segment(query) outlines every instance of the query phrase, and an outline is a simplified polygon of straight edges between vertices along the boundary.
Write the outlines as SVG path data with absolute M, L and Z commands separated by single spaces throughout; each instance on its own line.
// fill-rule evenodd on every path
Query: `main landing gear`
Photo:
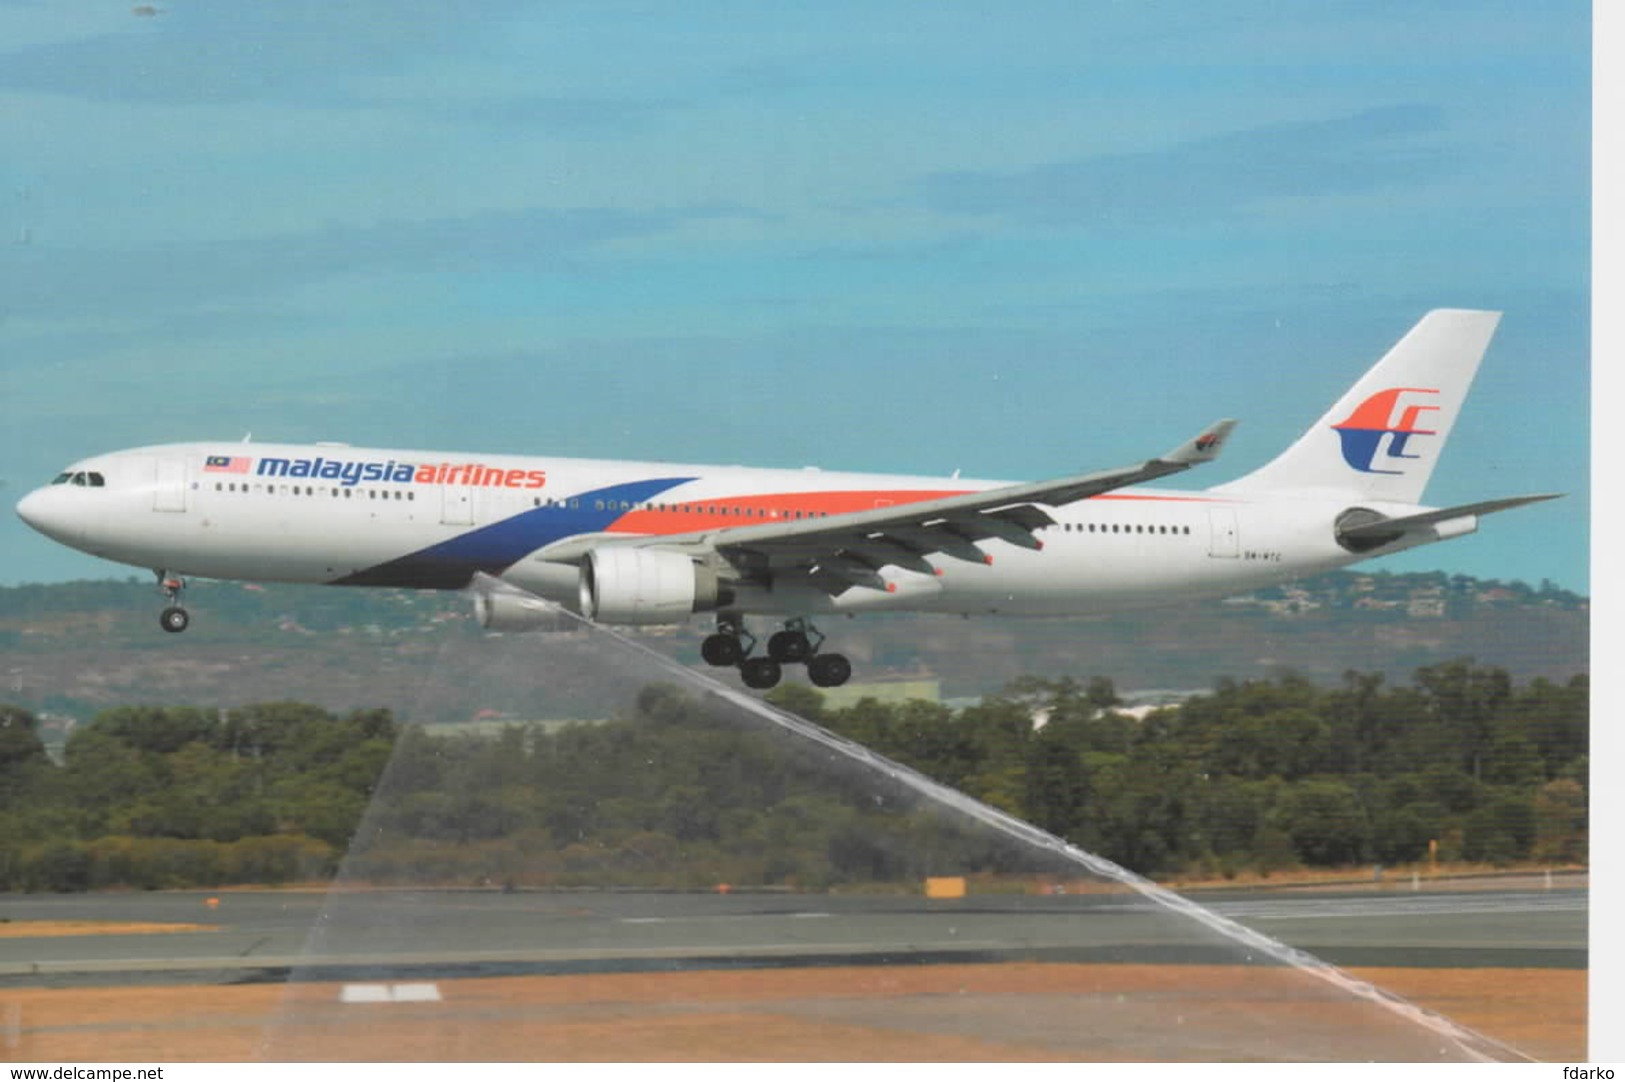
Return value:
M 160 613 L 160 626 L 168 633 L 179 633 L 185 631 L 189 625 L 190 617 L 186 609 L 181 605 L 180 598 L 186 584 L 183 578 L 168 575 L 166 571 L 159 569 L 154 572 L 158 580 L 161 593 L 170 604 Z
M 765 656 L 751 656 L 758 642 L 744 627 L 737 614 L 722 614 L 718 616 L 717 632 L 704 640 L 701 647 L 702 658 L 710 665 L 720 667 L 737 666 L 746 686 L 755 689 L 770 689 L 780 682 L 785 664 L 806 664 L 808 680 L 817 687 L 835 687 L 846 683 L 852 672 L 850 663 L 843 655 L 818 653 L 825 637 L 806 620 L 799 618 L 786 621 L 784 628 L 770 636 L 767 642 Z

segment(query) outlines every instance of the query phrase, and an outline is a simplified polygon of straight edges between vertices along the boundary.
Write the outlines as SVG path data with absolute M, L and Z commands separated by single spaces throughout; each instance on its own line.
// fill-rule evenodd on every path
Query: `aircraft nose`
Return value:
M 35 490 L 23 497 L 16 506 L 15 510 L 18 516 L 31 527 L 39 530 L 44 510 L 44 498 L 42 490 Z
M 41 488 L 28 493 L 16 505 L 15 511 L 24 522 L 37 531 L 49 537 L 70 544 L 82 534 L 82 525 L 76 522 L 70 508 L 65 505 L 60 493 L 49 488 Z

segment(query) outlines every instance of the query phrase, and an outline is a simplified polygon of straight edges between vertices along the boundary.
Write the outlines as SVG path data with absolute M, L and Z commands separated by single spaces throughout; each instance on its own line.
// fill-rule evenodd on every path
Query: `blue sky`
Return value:
M 1438 504 L 1561 489 L 1569 499 L 1494 517 L 1477 536 L 1377 564 L 1587 588 L 1591 9 L 1583 3 L 698 3 L 222 3 L 76 4 L 0 0 L 0 496 L 11 502 L 73 458 L 170 439 L 241 438 L 824 467 L 1027 479 L 1124 464 L 1164 450 L 1219 415 L 1243 424 L 1206 484 L 1238 476 L 1284 447 L 1429 307 L 1483 305 L 1508 313 L 1428 497 Z M 39 538 L 4 515 L 5 583 L 128 573 Z

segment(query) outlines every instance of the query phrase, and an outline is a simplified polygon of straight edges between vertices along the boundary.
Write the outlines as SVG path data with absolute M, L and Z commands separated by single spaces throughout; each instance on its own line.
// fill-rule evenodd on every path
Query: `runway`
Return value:
M 440 891 L 168 893 L 9 897 L 0 902 L 0 922 L 79 921 L 211 925 L 211 930 L 167 933 L 0 938 L 0 987 L 189 982 L 217 983 L 602 973 L 852 965 L 905 965 L 1031 961 L 1206 965 L 1251 962 L 1236 944 L 1133 894 L 975 895 L 957 901 L 877 895 Z M 1587 889 L 1459 892 L 1416 891 L 1280 894 L 1203 893 L 1202 904 L 1334 966 L 1583 969 L 1586 965 Z

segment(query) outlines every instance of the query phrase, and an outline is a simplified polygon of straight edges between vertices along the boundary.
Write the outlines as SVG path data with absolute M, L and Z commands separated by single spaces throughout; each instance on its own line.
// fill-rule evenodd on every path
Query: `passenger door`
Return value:
M 187 464 L 185 458 L 171 457 L 155 458 L 154 510 L 161 512 L 184 512 L 186 507 Z

